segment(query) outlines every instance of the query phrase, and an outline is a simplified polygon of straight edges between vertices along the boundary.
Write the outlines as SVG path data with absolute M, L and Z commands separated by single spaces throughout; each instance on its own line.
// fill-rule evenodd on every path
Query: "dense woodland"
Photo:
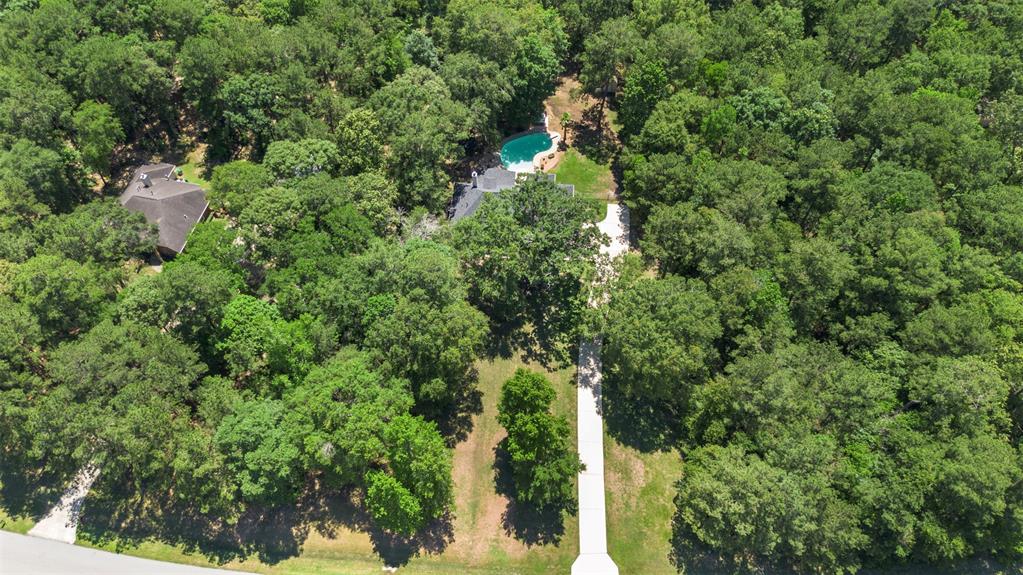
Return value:
M 499 325 L 509 346 L 532 340 L 554 361 L 561 360 L 582 326 L 583 291 L 599 236 L 582 226 L 596 211 L 547 183 L 534 182 L 487 205 L 470 224 L 451 229 L 443 217 L 462 158 L 536 118 L 568 55 L 569 39 L 557 11 L 535 4 L 344 2 L 196 2 L 189 0 L 5 3 L 0 22 L 0 334 L 0 453 L 5 484 L 26 476 L 59 484 L 90 463 L 103 470 L 91 496 L 121 503 L 125 516 L 172 508 L 228 527 L 243 516 L 291 504 L 310 491 L 351 490 L 381 529 L 409 535 L 452 511 L 451 446 L 464 437 L 479 403 L 474 363 L 491 344 L 491 328 Z M 152 157 L 172 157 L 188 142 L 204 145 L 213 217 L 192 230 L 186 250 L 157 273 L 143 264 L 154 253 L 155 229 L 114 200 L 135 166 Z M 523 480 L 522 499 L 571 509 L 578 461 L 565 445 L 570 430 L 564 419 L 535 417 L 557 428 L 508 446 Z M 535 456 L 536 445 L 561 447 L 544 460 Z M 527 416 L 547 406 L 527 404 Z M 494 244 L 506 253 L 491 261 Z
M 272 514 L 314 491 L 349 492 L 383 530 L 409 535 L 452 513 L 451 447 L 465 438 L 479 403 L 474 362 L 502 348 L 528 349 L 547 363 L 569 362 L 579 335 L 602 331 L 609 433 L 624 442 L 681 452 L 673 543 L 676 567 L 839 572 L 911 562 L 936 564 L 976 557 L 1015 561 L 1023 547 L 1023 4 L 1015 0 L 721 0 L 231 0 L 0 1 L 0 481 L 62 485 L 89 463 L 103 469 L 91 495 L 143 515 L 169 509 L 226 530 L 247 514 Z M 596 104 L 597 127 L 609 110 L 619 136 L 607 142 L 639 251 L 621 261 L 605 307 L 587 312 L 599 237 L 594 206 L 539 180 L 489 198 L 475 215 L 451 226 L 443 213 L 470 160 L 535 119 L 562 73 L 576 74 Z M 569 449 L 570 425 L 549 412 L 553 392 L 544 378 L 522 371 L 506 384 L 499 407 L 518 497 L 535 505 L 572 511 L 578 461 Z M 213 217 L 193 230 L 184 253 L 152 271 L 155 229 L 115 200 L 134 167 L 149 159 L 179 157 L 184 149 L 203 150 Z
M 910 561 L 938 563 L 979 555 L 1012 560 L 1023 548 L 1023 397 L 1023 129 L 1023 2 L 899 0 L 711 3 L 634 2 L 632 11 L 585 32 L 582 77 L 593 86 L 615 81 L 623 87 L 619 111 L 626 143 L 621 159 L 624 201 L 631 207 L 645 263 L 656 265 L 656 278 L 641 278 L 642 263 L 630 263 L 606 310 L 605 366 L 623 405 L 650 424 L 640 432 L 681 448 L 685 465 L 675 501 L 676 562 L 683 565 L 715 560 L 740 568 L 779 566 L 810 572 L 837 572 Z

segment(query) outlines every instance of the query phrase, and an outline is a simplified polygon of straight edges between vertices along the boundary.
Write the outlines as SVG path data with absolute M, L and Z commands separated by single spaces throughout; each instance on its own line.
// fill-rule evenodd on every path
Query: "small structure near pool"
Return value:
M 136 170 L 129 184 L 121 195 L 119 200 L 122 206 L 131 211 L 141 212 L 149 222 L 157 225 L 159 231 L 157 245 L 157 249 L 162 257 L 173 257 L 184 249 L 189 234 L 195 225 L 207 215 L 209 205 L 204 192 L 199 186 L 178 179 L 175 174 L 175 166 L 167 163 L 143 165 Z
M 554 183 L 556 176 L 552 174 L 519 174 L 513 171 L 498 167 L 489 168 L 481 175 L 474 171 L 470 182 L 455 184 L 455 194 L 448 211 L 449 220 L 456 221 L 471 215 L 478 209 L 487 193 L 498 193 L 503 190 L 515 187 L 522 178 L 541 178 Z M 574 186 L 569 184 L 559 184 L 567 193 L 574 194 Z

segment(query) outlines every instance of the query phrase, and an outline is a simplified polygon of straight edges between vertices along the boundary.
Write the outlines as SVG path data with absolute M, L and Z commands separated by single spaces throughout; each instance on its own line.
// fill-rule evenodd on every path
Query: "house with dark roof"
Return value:
M 157 247 L 162 257 L 173 257 L 184 249 L 189 234 L 195 225 L 206 217 L 209 205 L 204 192 L 198 185 L 178 180 L 175 174 L 175 166 L 167 163 L 143 165 L 136 170 L 130 182 L 120 197 L 120 202 L 126 209 L 142 213 L 150 223 L 156 224 L 159 230 Z
M 449 219 L 455 221 L 471 215 L 479 208 L 486 193 L 498 193 L 503 190 L 515 187 L 517 183 L 517 173 L 500 167 L 487 168 L 482 177 L 474 170 L 471 182 L 461 183 L 456 183 L 454 198 L 448 210 Z M 554 182 L 557 177 L 553 174 L 536 174 L 524 176 L 539 178 Z M 571 194 L 574 194 L 574 185 L 559 184 L 560 188 Z

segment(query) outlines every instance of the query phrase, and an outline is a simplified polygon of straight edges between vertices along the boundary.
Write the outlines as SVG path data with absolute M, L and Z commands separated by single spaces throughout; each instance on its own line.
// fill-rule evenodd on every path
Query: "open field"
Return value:
M 478 362 L 483 411 L 474 417 L 474 427 L 467 439 L 456 446 L 454 456 L 455 507 L 451 539 L 437 552 L 423 551 L 400 568 L 402 573 L 435 574 L 459 572 L 469 574 L 513 574 L 528 575 L 555 572 L 567 573 L 578 552 L 578 528 L 576 516 L 566 517 L 561 526 L 521 514 L 500 491 L 495 476 L 496 447 L 505 435 L 496 420 L 496 407 L 501 385 L 519 366 L 543 372 L 541 367 L 514 357 Z M 377 551 L 378 542 L 367 532 L 337 525 L 325 530 L 315 527 L 308 530 L 291 555 L 286 558 L 278 556 L 263 563 L 255 554 L 243 560 L 209 561 L 206 556 L 216 556 L 215 550 L 207 554 L 189 553 L 180 546 L 151 539 L 127 541 L 112 534 L 80 531 L 79 544 L 155 559 L 207 566 L 213 564 L 226 568 L 269 574 L 343 574 L 380 573 L 384 563 Z M 558 393 L 554 411 L 567 417 L 574 427 L 575 417 L 575 368 L 547 372 Z M 89 514 L 88 501 L 84 513 Z

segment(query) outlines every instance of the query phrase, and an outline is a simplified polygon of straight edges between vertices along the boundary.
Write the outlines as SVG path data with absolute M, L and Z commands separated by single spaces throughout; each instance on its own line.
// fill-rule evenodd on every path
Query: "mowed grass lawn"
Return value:
M 614 183 L 610 167 L 596 162 L 579 153 L 576 149 L 570 148 L 565 152 L 563 157 L 553 171 L 557 176 L 557 183 L 574 185 L 577 195 L 597 200 L 605 204 L 613 200 L 612 190 Z
M 202 176 L 206 173 L 206 165 L 204 159 L 205 145 L 188 151 L 177 166 L 182 172 L 182 177 L 188 182 L 196 184 L 205 189 L 209 190 L 209 181 Z
M 209 182 L 201 177 L 203 170 L 202 166 L 196 161 L 188 161 L 190 162 L 178 166 L 182 171 L 183 178 L 188 182 L 198 185 L 204 189 L 209 189 Z
M 578 551 L 578 521 L 576 516 L 566 516 L 564 530 L 557 544 L 527 544 L 514 537 L 511 524 L 504 520 L 509 500 L 496 492 L 494 465 L 497 445 L 506 435 L 496 419 L 500 387 L 520 367 L 546 373 L 559 394 L 553 409 L 568 418 L 572 429 L 572 447 L 575 448 L 575 366 L 555 371 L 548 371 L 536 364 L 525 363 L 520 357 L 479 361 L 479 388 L 482 393 L 483 412 L 474 417 L 473 430 L 466 440 L 458 444 L 454 451 L 455 508 L 453 526 L 454 538 L 442 552 L 434 555 L 424 553 L 399 569 L 399 573 L 430 575 L 458 573 L 467 574 L 537 575 L 548 573 L 568 573 Z M 278 575 L 335 574 L 340 575 L 379 574 L 385 564 L 374 551 L 369 534 L 340 527 L 330 538 L 313 531 L 302 544 L 300 554 L 272 565 L 262 563 L 255 557 L 218 566 L 225 568 Z M 97 547 L 160 560 L 211 566 L 203 555 L 185 553 L 182 549 L 156 541 L 147 541 L 135 546 L 120 544 L 115 540 Z M 80 539 L 78 544 L 91 545 Z
M 681 475 L 682 462 L 676 451 L 645 453 L 622 444 L 605 433 L 605 473 L 609 553 L 618 566 L 621 575 L 669 575 L 678 573 L 669 559 L 672 517 L 674 513 L 675 484 Z

